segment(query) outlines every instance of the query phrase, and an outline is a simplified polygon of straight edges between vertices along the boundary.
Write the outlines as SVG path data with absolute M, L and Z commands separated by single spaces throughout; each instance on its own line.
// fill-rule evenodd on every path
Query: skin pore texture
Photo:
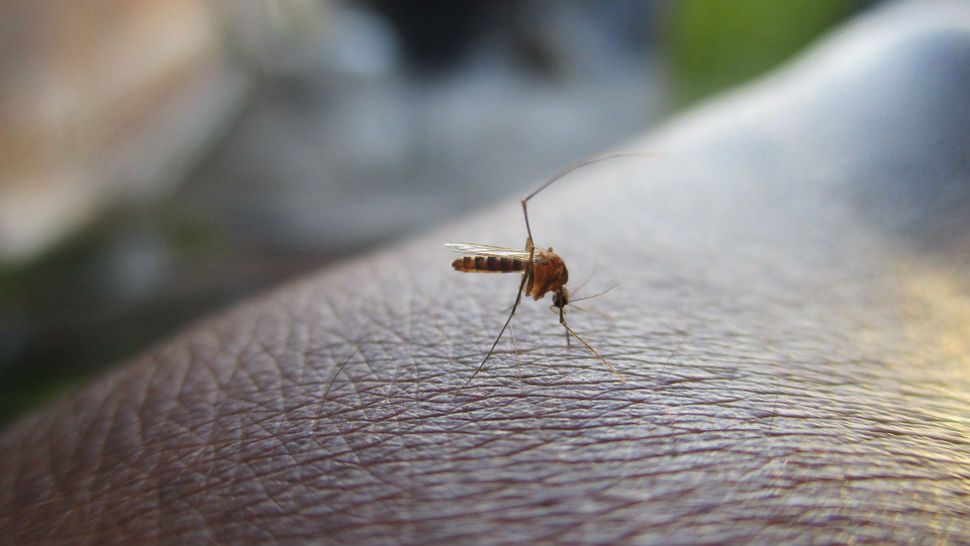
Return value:
M 518 202 L 512 201 L 471 219 L 316 274 L 197 325 L 77 392 L 17 422 L 0 436 L 0 542 L 7 544 L 281 543 L 285 544 L 732 543 L 970 543 L 970 15 L 964 3 L 895 4 L 850 25 L 777 74 L 678 119 L 625 149 L 649 150 L 663 157 L 618 159 L 577 171 L 529 203 L 536 246 L 553 248 L 567 261 L 573 286 L 598 269 L 579 297 L 617 283 L 610 294 L 570 307 L 569 324 L 625 376 L 624 384 L 577 342 L 568 350 L 550 300 L 524 300 L 513 321 L 515 348 L 507 334 L 482 372 L 464 389 L 503 321 L 519 281 L 516 275 L 464 275 L 452 271 L 442 242 L 465 241 L 521 247 L 525 234 Z

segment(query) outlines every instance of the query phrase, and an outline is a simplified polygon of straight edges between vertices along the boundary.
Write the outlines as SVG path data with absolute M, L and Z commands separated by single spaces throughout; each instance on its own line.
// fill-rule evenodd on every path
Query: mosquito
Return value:
M 528 214 L 528 202 L 552 184 L 575 170 L 599 162 L 619 157 L 650 155 L 645 153 L 623 152 L 590 159 L 568 167 L 544 182 L 534 191 L 521 200 L 527 236 L 524 250 L 519 250 L 490 245 L 466 243 L 446 243 L 445 248 L 466 255 L 453 261 L 452 266 L 456 271 L 471 273 L 507 273 L 522 272 L 522 278 L 511 310 L 502 328 L 474 374 L 464 383 L 465 387 L 482 371 L 511 322 L 524 293 L 537 301 L 551 292 L 554 307 L 558 309 L 559 322 L 566 330 L 567 346 L 570 336 L 574 337 L 601 361 L 621 382 L 625 382 L 624 377 L 597 351 L 571 328 L 566 321 L 566 307 L 570 302 L 589 298 L 578 298 L 572 301 L 565 285 L 568 281 L 568 271 L 564 260 L 551 247 L 539 250 L 535 247 Z

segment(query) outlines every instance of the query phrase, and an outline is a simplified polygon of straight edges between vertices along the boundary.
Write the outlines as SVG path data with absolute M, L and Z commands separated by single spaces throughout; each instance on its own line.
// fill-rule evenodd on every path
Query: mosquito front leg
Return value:
M 560 323 L 567 328 L 565 333 L 567 344 L 567 350 L 571 348 L 570 335 L 568 326 L 566 326 L 565 317 L 565 306 L 559 306 Z
M 567 335 L 571 335 L 581 342 L 586 348 L 605 364 L 605 365 L 617 378 L 621 382 L 625 382 L 624 376 L 615 368 L 597 351 L 587 342 L 568 326 L 563 316 L 561 319 L 561 323 L 567 331 Z

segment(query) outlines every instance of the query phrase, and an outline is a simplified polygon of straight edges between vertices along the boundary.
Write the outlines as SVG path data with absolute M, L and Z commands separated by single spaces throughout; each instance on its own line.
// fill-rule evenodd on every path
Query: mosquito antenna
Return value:
M 570 334 L 580 341 L 586 348 L 602 361 L 621 383 L 626 381 L 623 375 L 617 370 L 597 351 L 587 342 L 568 326 L 564 319 L 561 323 L 567 331 Z
M 596 272 L 598 268 L 598 264 L 595 263 L 591 272 L 581 284 L 573 289 L 569 291 L 574 293 L 579 291 L 583 289 L 589 282 L 592 278 Z
M 348 364 L 359 351 L 360 350 L 359 346 L 355 346 L 354 351 L 350 355 L 343 363 L 338 366 L 334 374 L 328 384 L 323 394 L 321 403 L 325 403 L 327 399 L 329 393 L 338 375 L 340 375 Z
M 608 293 L 617 287 L 619 285 L 615 284 L 608 288 L 597 293 L 591 295 L 578 298 L 571 299 L 570 302 L 571 303 L 587 300 L 602 296 Z

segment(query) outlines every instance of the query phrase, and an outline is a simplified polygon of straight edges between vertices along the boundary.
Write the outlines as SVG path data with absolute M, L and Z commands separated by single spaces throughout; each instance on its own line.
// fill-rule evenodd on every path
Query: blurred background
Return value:
M 138 352 L 208 312 L 331 262 L 514 196 L 558 168 L 616 145 L 705 96 L 757 76 L 791 57 L 833 25 L 877 2 L 857 0 L 608 1 L 304 0 L 8 0 L 0 4 L 0 428 L 25 411 Z

